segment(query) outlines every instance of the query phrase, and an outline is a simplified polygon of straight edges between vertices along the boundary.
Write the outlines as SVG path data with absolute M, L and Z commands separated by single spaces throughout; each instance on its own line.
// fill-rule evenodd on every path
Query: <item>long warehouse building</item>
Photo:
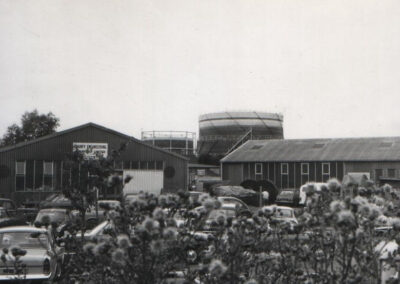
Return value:
M 33 140 L 6 147 L 0 148 L 0 197 L 12 198 L 20 204 L 25 202 L 34 203 L 38 202 L 51 194 L 59 192 L 71 182 L 70 173 L 65 162 L 67 155 L 72 153 L 76 149 L 83 151 L 90 156 L 100 153 L 105 157 L 114 150 L 118 149 L 123 142 L 128 146 L 121 153 L 119 157 L 115 162 L 114 167 L 122 177 L 124 172 L 147 171 L 147 176 L 151 170 L 155 172 L 154 180 L 147 180 L 163 186 L 162 191 L 175 192 L 180 189 L 186 189 L 188 180 L 188 158 L 145 143 L 130 136 L 93 123 L 88 123 L 77 127 L 62 131 Z

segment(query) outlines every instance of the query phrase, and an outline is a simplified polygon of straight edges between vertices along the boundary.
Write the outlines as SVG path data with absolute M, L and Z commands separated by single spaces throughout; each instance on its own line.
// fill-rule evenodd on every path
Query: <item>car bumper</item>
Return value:
M 18 275 L 15 275 L 10 274 L 6 275 L 0 275 L 0 281 L 8 281 L 21 279 L 22 280 L 49 280 L 51 279 L 51 275 L 37 274 Z

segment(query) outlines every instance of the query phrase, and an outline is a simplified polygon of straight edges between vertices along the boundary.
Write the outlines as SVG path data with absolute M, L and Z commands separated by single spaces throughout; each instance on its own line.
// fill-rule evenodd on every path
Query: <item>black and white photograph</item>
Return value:
M 0 283 L 94 284 L 400 284 L 400 0 L 0 0 Z

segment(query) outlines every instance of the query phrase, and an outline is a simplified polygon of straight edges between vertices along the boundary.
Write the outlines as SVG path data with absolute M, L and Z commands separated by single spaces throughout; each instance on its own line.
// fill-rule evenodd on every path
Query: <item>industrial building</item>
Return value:
M 243 180 L 267 180 L 273 183 L 279 188 L 298 188 L 303 184 L 309 181 L 324 182 L 333 177 L 341 180 L 344 175 L 352 173 L 362 173 L 379 183 L 381 179 L 389 178 L 397 180 L 400 176 L 400 137 L 384 137 L 380 138 L 355 138 L 321 139 L 254 140 L 247 142 L 221 160 L 222 179 L 234 185 L 240 184 Z
M 33 140 L 6 147 L 0 148 L 0 197 L 12 198 L 19 203 L 26 202 L 38 202 L 53 193 L 58 192 L 70 183 L 70 173 L 64 162 L 67 155 L 76 150 L 83 151 L 88 158 L 92 158 L 98 155 L 107 156 L 111 151 L 119 149 L 121 143 L 127 143 L 126 149 L 122 151 L 117 161 L 115 161 L 114 168 L 122 175 L 124 170 L 153 171 L 157 174 L 158 184 L 162 184 L 164 191 L 176 191 L 180 189 L 186 189 L 188 185 L 188 158 L 145 143 L 132 137 L 93 123 L 89 123 L 77 127 L 62 131 Z
M 199 156 L 206 156 L 217 157 L 218 160 L 248 140 L 273 139 L 283 139 L 283 118 L 282 114 L 261 112 L 220 112 L 216 113 L 203 114 L 199 118 L 199 131 L 198 152 Z
M 196 147 L 196 133 L 187 131 L 142 131 L 141 136 L 141 140 L 147 143 L 169 151 L 190 157 L 195 155 Z

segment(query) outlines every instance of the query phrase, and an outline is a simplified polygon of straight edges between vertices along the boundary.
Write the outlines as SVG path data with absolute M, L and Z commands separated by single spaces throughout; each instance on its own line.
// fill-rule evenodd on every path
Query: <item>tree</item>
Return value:
M 7 146 L 17 144 L 17 143 L 31 140 L 50 134 L 54 133 L 59 125 L 59 119 L 51 112 L 44 114 L 39 114 L 36 109 L 31 112 L 26 112 L 22 115 L 21 122 L 21 126 L 14 124 L 8 127 L 7 131 L 4 135 L 0 142 L 0 146 Z

